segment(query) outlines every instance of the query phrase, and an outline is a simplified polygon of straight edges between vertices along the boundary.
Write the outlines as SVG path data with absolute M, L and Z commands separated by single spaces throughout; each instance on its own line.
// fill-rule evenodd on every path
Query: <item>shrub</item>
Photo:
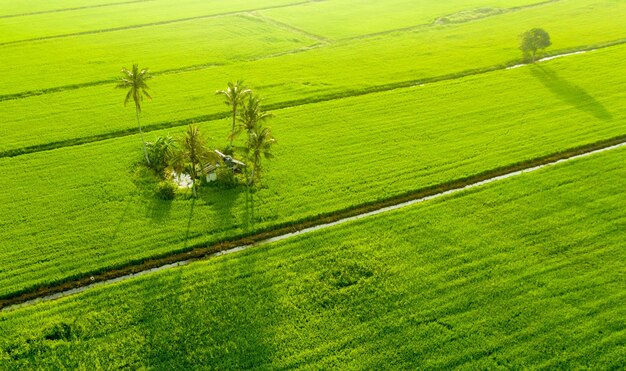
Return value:
M 160 199 L 165 200 L 172 200 L 175 198 L 176 194 L 176 185 L 168 181 L 163 181 L 161 182 L 160 182 L 157 188 L 157 195 Z
M 226 166 L 221 166 L 216 169 L 217 184 L 223 187 L 229 188 L 234 187 L 238 184 L 237 177 L 233 172 L 233 171 Z
M 165 170 L 169 165 L 170 160 L 176 147 L 176 141 L 172 136 L 168 135 L 166 136 L 158 136 L 154 142 L 149 142 L 146 144 L 148 156 L 150 163 L 149 167 L 153 169 L 162 179 L 165 175 Z

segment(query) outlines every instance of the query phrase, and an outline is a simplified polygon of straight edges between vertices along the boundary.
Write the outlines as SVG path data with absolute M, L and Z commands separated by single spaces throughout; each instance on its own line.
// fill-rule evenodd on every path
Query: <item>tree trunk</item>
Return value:
M 190 175 L 192 179 L 192 189 L 194 198 L 197 198 L 196 182 L 197 174 L 196 167 L 196 163 L 192 161 L 192 168 L 190 172 L 191 173 Z M 193 151 L 192 154 L 193 156 Z
M 234 104 L 233 109 L 232 127 L 230 141 L 230 146 L 231 150 L 232 150 L 234 135 L 235 126 L 236 122 L 236 116 L 237 108 Z
M 136 107 L 136 117 L 138 126 L 142 141 L 144 154 L 148 165 L 150 165 L 150 161 L 148 156 L 147 151 L 146 145 L 141 127 L 139 117 L 139 111 Z

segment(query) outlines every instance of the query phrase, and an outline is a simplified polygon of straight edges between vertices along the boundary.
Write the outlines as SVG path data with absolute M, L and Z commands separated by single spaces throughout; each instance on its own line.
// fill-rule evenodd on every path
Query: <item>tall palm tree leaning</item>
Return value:
M 243 81 L 239 80 L 236 83 L 228 82 L 226 90 L 220 90 L 216 91 L 216 95 L 223 95 L 225 98 L 225 104 L 231 108 L 232 112 L 232 128 L 230 138 L 230 143 L 229 148 L 232 150 L 234 135 L 235 137 L 235 130 L 237 115 L 237 111 L 243 102 L 244 98 L 252 92 L 251 90 L 246 88 L 243 84 Z
M 151 76 L 147 68 L 140 71 L 137 64 L 133 64 L 131 71 L 126 68 L 121 69 L 122 77 L 116 87 L 120 89 L 128 89 L 124 102 L 125 107 L 131 99 L 134 101 L 136 112 L 136 118 L 143 146 L 144 154 L 148 165 L 150 165 L 150 161 L 148 155 L 139 117 L 144 96 L 151 100 L 153 99 L 148 92 L 149 88 L 145 81 L 151 78 Z
M 173 155 L 171 162 L 171 167 L 179 174 L 187 173 L 192 179 L 192 188 L 194 197 L 197 197 L 197 185 L 196 181 L 199 176 L 207 166 L 217 164 L 221 159 L 219 155 L 207 147 L 206 140 L 201 134 L 197 125 L 189 125 L 181 146 Z

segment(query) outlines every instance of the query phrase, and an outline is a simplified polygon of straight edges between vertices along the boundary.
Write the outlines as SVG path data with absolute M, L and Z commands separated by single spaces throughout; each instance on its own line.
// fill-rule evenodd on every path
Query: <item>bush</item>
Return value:
M 175 198 L 176 194 L 176 185 L 170 182 L 166 181 L 163 181 L 159 183 L 157 190 L 157 195 L 160 199 L 165 200 L 172 200 Z
M 149 167 L 153 169 L 162 179 L 165 175 L 165 169 L 169 166 L 169 162 L 176 147 L 176 141 L 172 136 L 168 135 L 166 136 L 160 136 L 156 137 L 155 141 L 146 143 L 146 147 L 150 163 Z
M 232 170 L 225 166 L 221 166 L 216 169 L 217 182 L 216 183 L 223 187 L 230 188 L 235 187 L 238 183 L 237 177 Z

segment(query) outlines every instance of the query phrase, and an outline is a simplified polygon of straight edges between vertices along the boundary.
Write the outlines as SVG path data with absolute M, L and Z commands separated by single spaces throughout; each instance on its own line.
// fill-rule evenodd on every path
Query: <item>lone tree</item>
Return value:
M 234 83 L 228 82 L 227 89 L 223 90 L 216 91 L 216 95 L 223 95 L 225 98 L 225 104 L 231 108 L 232 112 L 232 128 L 230 138 L 230 143 L 229 147 L 232 151 L 232 146 L 235 134 L 236 121 L 238 109 L 242 104 L 244 99 L 247 95 L 251 94 L 251 90 L 246 88 L 243 84 L 243 81 L 240 80 Z
M 206 139 L 201 134 L 197 125 L 189 125 L 184 138 L 179 149 L 175 151 L 171 159 L 171 167 L 179 174 L 188 174 L 192 181 L 192 189 L 194 197 L 197 197 L 197 185 L 196 181 L 199 176 L 208 165 L 215 165 L 220 161 L 220 157 L 213 151 L 208 148 Z
M 150 160 L 146 148 L 146 144 L 141 127 L 139 116 L 144 96 L 151 100 L 153 99 L 148 92 L 149 88 L 145 81 L 151 78 L 147 68 L 140 71 L 137 64 L 133 64 L 131 71 L 124 67 L 121 72 L 123 76 L 116 87 L 120 89 L 128 89 L 124 102 L 125 107 L 131 99 L 134 101 L 136 112 L 136 118 L 143 146 L 144 153 L 147 164 L 150 165 Z
M 538 51 L 542 51 L 551 45 L 550 35 L 544 30 L 540 28 L 534 28 L 530 30 L 525 32 L 521 36 L 520 49 L 524 54 L 526 58 L 530 57 L 531 62 L 535 63 L 536 59 L 536 55 Z

